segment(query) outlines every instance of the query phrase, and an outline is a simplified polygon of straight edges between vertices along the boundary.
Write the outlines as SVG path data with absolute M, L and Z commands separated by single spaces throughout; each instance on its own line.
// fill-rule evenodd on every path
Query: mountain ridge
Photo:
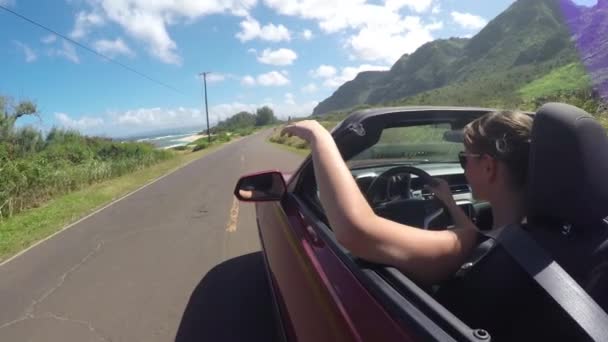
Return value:
M 518 91 L 526 85 L 558 68 L 574 63 L 579 63 L 577 51 L 571 40 L 570 26 L 565 23 L 580 16 L 564 17 L 562 12 L 585 11 L 585 9 L 568 1 L 562 2 L 550 0 L 518 0 L 492 20 L 471 39 L 459 38 L 440 39 L 424 44 L 411 54 L 402 56 L 388 71 L 376 72 L 373 77 L 358 77 L 345 83 L 330 96 L 315 107 L 313 115 L 321 115 L 358 106 L 370 106 L 414 103 L 418 104 L 477 105 L 476 100 L 483 99 L 485 104 L 507 105 L 522 100 Z M 572 8 L 564 9 L 569 3 Z M 436 94 L 442 95 L 434 98 Z

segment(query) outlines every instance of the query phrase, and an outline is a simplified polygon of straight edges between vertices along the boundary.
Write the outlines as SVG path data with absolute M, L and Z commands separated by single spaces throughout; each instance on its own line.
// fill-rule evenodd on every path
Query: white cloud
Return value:
M 276 50 L 264 49 L 261 55 L 257 57 L 258 61 L 265 64 L 281 66 L 286 65 L 292 65 L 293 61 L 297 59 L 297 54 L 293 51 L 289 49 L 281 48 Z
M 390 26 L 400 21 L 401 15 L 398 13 L 401 8 L 406 7 L 416 12 L 423 12 L 428 10 L 431 6 L 433 0 L 388 0 L 383 4 L 374 4 L 368 3 L 364 0 L 341 0 L 329 1 L 307 0 L 292 1 L 290 0 L 264 0 L 265 4 L 272 9 L 276 10 L 279 14 L 291 16 L 297 16 L 306 19 L 317 20 L 321 29 L 325 32 L 331 33 L 340 31 L 347 28 L 356 29 L 366 26 Z
M 432 32 L 443 27 L 443 22 L 436 22 L 428 25 L 424 25 L 419 17 L 408 16 L 394 25 L 390 26 L 369 26 L 362 29 L 347 41 L 347 46 L 351 48 L 356 56 L 361 59 L 371 61 L 383 61 L 392 64 L 397 60 L 405 53 L 412 53 L 423 44 L 433 40 Z
M 275 103 L 270 99 L 264 99 L 262 102 L 254 104 L 248 104 L 237 102 L 222 104 L 210 107 L 210 122 L 218 122 L 211 120 L 212 114 L 215 120 L 224 120 L 241 111 L 246 111 L 251 113 L 255 113 L 256 109 L 265 106 L 269 106 L 274 112 L 276 117 L 285 120 L 289 117 L 301 117 L 311 115 L 315 106 L 319 103 L 316 101 L 311 101 L 300 103 L 295 102 L 293 103 Z
M 301 35 L 303 39 L 307 40 L 311 40 L 313 38 L 313 34 L 311 30 L 307 29 L 306 29 L 302 31 Z
M 92 12 L 81 11 L 76 15 L 76 19 L 74 28 L 69 35 L 72 38 L 77 40 L 86 37 L 92 28 L 94 27 L 103 25 L 105 22 L 103 18 L 99 14 Z
M 310 83 L 300 89 L 304 93 L 313 93 L 317 91 L 317 87 L 314 83 Z
M 124 129 L 132 130 L 151 129 L 181 127 L 190 125 L 201 124 L 205 118 L 201 114 L 201 110 L 197 108 L 189 108 L 179 107 L 174 109 L 150 108 L 143 108 L 131 110 L 120 113 L 112 113 L 112 125 L 117 125 Z
M 264 0 L 265 4 L 280 14 L 299 17 L 305 19 L 316 20 L 321 30 L 326 33 L 345 31 L 349 36 L 346 40 L 345 47 L 351 50 L 353 59 L 393 63 L 405 53 L 409 53 L 414 51 L 423 44 L 434 39 L 432 32 L 435 27 L 424 24 L 419 16 L 402 16 L 403 9 L 407 9 L 415 13 L 422 13 L 432 10 L 434 0 L 387 0 L 382 3 L 369 3 L 364 0 L 340 0 L 332 1 L 300 0 L 296 1 L 284 0 Z
M 439 21 L 438 22 L 434 22 L 430 24 L 425 26 L 425 29 L 432 31 L 439 30 L 443 28 L 443 22 Z
M 115 136 L 122 136 L 139 134 L 146 132 L 185 127 L 206 127 L 205 111 L 198 108 L 187 108 L 183 107 L 173 108 L 140 108 L 118 112 L 108 112 L 100 117 L 89 117 L 73 118 L 64 113 L 55 113 L 55 121 L 62 127 L 77 129 L 87 134 L 97 134 Z M 272 108 L 276 116 L 281 119 L 286 119 L 290 116 L 295 117 L 308 116 L 319 102 L 313 101 L 298 103 L 290 93 L 286 93 L 283 101 L 275 104 L 271 98 L 266 98 L 258 103 L 246 103 L 236 102 L 219 104 L 209 107 L 209 120 L 211 126 L 216 125 L 220 120 L 224 120 L 241 111 L 255 113 L 256 109 L 266 105 Z
M 27 45 L 19 41 L 14 41 L 15 45 L 23 52 L 25 57 L 25 61 L 28 63 L 34 62 L 37 58 L 38 57 L 36 53 Z
M 254 78 L 253 76 L 249 75 L 244 76 L 241 80 L 241 85 L 246 86 L 252 86 L 256 85 L 267 86 L 283 86 L 289 84 L 290 82 L 285 71 L 272 71 L 267 73 L 261 74 Z
M 90 134 L 110 136 L 124 136 L 138 134 L 155 130 L 162 130 L 183 127 L 204 127 L 206 122 L 204 112 L 199 108 L 186 108 L 182 107 L 165 109 L 159 107 L 157 108 L 141 108 L 118 112 L 108 112 L 97 117 L 86 116 L 78 118 L 73 118 L 64 113 L 55 113 L 55 122 L 60 126 L 68 128 L 76 129 L 86 134 Z M 210 120 L 213 124 L 214 117 L 212 112 L 210 112 Z
M 46 36 L 45 35 L 42 39 L 41 37 L 41 42 L 45 44 L 49 44 L 53 43 L 57 40 L 57 36 L 54 34 L 50 34 Z
M 339 74 L 334 67 L 325 65 L 321 66 L 315 70 L 311 71 L 311 76 L 324 79 L 323 84 L 326 87 L 331 88 L 335 88 L 340 86 L 346 82 L 355 78 L 358 73 L 365 71 L 385 71 L 391 68 L 388 66 L 383 66 L 364 64 L 357 67 L 343 67 Z
M 233 75 L 217 73 L 211 73 L 206 77 L 206 81 L 209 83 L 216 83 L 224 81 L 229 78 L 233 78 L 234 77 Z M 198 76 L 201 80 L 202 80 L 202 76 Z
M 399 10 L 404 7 L 405 7 L 418 13 L 422 13 L 427 11 L 432 5 L 433 0 L 385 0 L 385 6 L 392 10 Z
M 52 56 L 58 56 L 66 59 L 74 63 L 79 63 L 80 61 L 79 57 L 73 45 L 65 40 L 61 42 L 61 47 L 59 48 L 53 48 L 48 52 Z
M 114 57 L 118 55 L 125 55 L 128 57 L 132 57 L 136 55 L 124 42 L 121 38 L 118 38 L 114 40 L 98 40 L 93 44 L 93 48 L 97 51 L 110 57 Z
M 256 82 L 255 78 L 250 75 L 247 75 L 243 77 L 241 81 L 241 84 L 245 86 L 252 86 L 256 84 Z
M 7 6 L 5 7 L 10 7 L 14 6 L 15 2 L 14 0 L 0 0 L 0 5 Z
M 291 16 L 298 16 L 305 19 L 310 19 L 317 20 L 321 29 L 326 32 L 335 32 L 347 28 L 355 28 L 362 25 L 371 20 L 382 21 L 375 15 L 391 13 L 391 11 L 381 6 L 366 4 L 364 0 L 357 0 L 353 1 L 349 0 L 327 1 L 302 0 L 298 1 L 277 0 L 264 0 L 265 4 L 272 9 L 276 10 L 280 14 Z
M 312 70 L 310 72 L 311 76 L 317 78 L 326 78 L 333 77 L 337 72 L 336 68 L 332 66 L 328 65 L 322 65 L 317 68 L 318 69 Z
M 290 83 L 289 79 L 282 73 L 276 71 L 272 71 L 267 73 L 258 75 L 256 79 L 257 83 L 263 86 L 281 86 L 286 85 Z
M 258 39 L 275 42 L 286 41 L 290 41 L 291 37 L 289 30 L 285 26 L 281 25 L 268 24 L 261 27 L 258 21 L 251 17 L 249 17 L 240 23 L 241 29 L 242 30 L 235 35 L 241 42 L 244 42 L 258 38 Z
M 211 126 L 221 120 L 224 120 L 239 112 L 244 111 L 251 113 L 255 113 L 256 109 L 262 106 L 253 104 L 246 104 L 239 102 L 228 103 L 215 105 L 210 108 L 210 120 Z
M 432 8 L 431 13 L 434 14 L 439 14 L 441 11 L 441 5 L 439 4 L 435 4 Z
M 76 119 L 71 118 L 68 114 L 64 113 L 55 113 L 55 118 L 61 127 L 76 129 L 81 131 L 88 130 L 100 126 L 104 124 L 104 120 L 99 117 L 87 117 L 87 116 Z
M 103 16 L 109 20 L 117 23 L 132 37 L 141 41 L 147 45 L 149 53 L 165 63 L 181 65 L 181 58 L 177 51 L 177 45 L 170 36 L 167 29 L 168 25 L 173 25 L 186 21 L 190 21 L 206 15 L 226 13 L 238 16 L 247 16 L 250 9 L 256 4 L 257 0 L 248 0 L 200 1 L 196 0 L 166 1 L 126 0 L 124 1 L 108 0 L 91 0 L 96 10 L 103 11 Z
M 451 14 L 453 20 L 457 23 L 464 28 L 469 29 L 479 29 L 484 27 L 488 23 L 485 19 L 479 16 L 468 13 L 453 11 Z
M 284 100 L 285 104 L 292 105 L 296 104 L 295 103 L 294 96 L 292 93 L 286 93 L 284 96 Z

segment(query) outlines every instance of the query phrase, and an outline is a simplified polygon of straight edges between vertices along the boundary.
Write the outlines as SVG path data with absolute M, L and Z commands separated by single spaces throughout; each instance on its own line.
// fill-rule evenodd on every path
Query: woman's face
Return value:
M 465 146 L 466 161 L 465 172 L 465 176 L 472 190 L 472 194 L 475 199 L 483 200 L 487 200 L 488 190 L 489 185 L 488 164 L 490 156 L 486 155 L 481 155 L 471 151 Z

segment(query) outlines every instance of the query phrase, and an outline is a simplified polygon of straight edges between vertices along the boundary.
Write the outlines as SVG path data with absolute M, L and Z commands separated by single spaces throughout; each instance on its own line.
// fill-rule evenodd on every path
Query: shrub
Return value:
M 209 147 L 209 143 L 205 141 L 203 141 L 198 143 L 197 143 L 192 150 L 194 152 L 204 149 L 208 148 Z
M 104 138 L 84 137 L 77 132 L 53 129 L 44 140 L 39 132 L 24 129 L 10 134 L 13 138 L 0 140 L 0 218 L 13 215 L 29 208 L 37 207 L 49 199 L 100 181 L 123 175 L 175 156 L 171 151 L 157 150 L 152 145 L 143 143 L 123 143 Z

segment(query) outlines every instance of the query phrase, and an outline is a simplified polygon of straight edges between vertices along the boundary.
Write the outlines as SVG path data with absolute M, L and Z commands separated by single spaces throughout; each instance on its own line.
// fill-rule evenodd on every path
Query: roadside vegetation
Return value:
M 138 170 L 171 158 L 175 155 L 169 151 L 158 150 L 146 143 L 121 143 L 105 138 L 86 137 L 75 131 L 54 128 L 46 136 L 32 127 L 17 128 L 15 124 L 21 117 L 36 115 L 36 105 L 26 101 L 15 104 L 5 97 L 0 97 L 0 180 L 0 220 L 13 216 L 27 209 L 39 207 L 52 198 L 110 179 Z
M 222 144 L 230 141 L 235 138 L 247 136 L 252 134 L 260 130 L 275 126 L 283 122 L 276 118 L 273 110 L 267 105 L 257 109 L 255 114 L 243 111 L 236 114 L 225 120 L 221 121 L 215 126 L 210 129 L 211 138 L 203 137 L 193 142 L 183 146 L 174 147 L 175 150 L 190 150 L 194 152 L 205 149 L 218 144 Z M 198 134 L 208 134 L 205 130 Z
M 296 152 L 301 152 L 305 154 L 309 152 L 309 148 L 308 143 L 298 137 L 292 136 L 293 137 L 281 136 L 280 132 L 285 125 L 280 126 L 275 128 L 272 134 L 268 139 L 270 142 L 282 145 L 289 147 L 289 150 Z M 312 118 L 320 121 L 318 122 L 326 128 L 326 129 L 331 131 L 339 122 L 337 121 L 323 121 L 324 117 L 318 118 Z

